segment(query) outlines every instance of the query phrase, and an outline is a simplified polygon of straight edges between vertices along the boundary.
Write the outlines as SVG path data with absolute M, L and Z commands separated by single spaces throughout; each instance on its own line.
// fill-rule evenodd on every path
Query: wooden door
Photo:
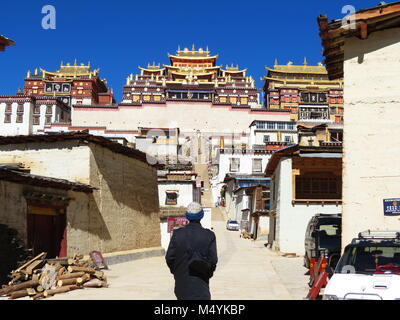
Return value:
M 33 254 L 36 255 L 42 252 L 47 252 L 47 258 L 64 257 L 67 255 L 66 219 L 65 210 L 62 210 L 50 208 L 28 206 L 27 225 L 28 247 L 33 249 Z

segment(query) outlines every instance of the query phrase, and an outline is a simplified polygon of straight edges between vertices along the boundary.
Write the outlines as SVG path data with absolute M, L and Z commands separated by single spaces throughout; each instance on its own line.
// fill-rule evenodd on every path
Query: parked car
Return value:
M 328 282 L 323 295 L 323 299 L 328 300 L 337 300 L 341 299 L 350 300 L 400 300 L 400 231 L 368 231 L 359 234 L 346 248 Z
M 307 227 L 305 237 L 305 246 L 304 265 L 306 268 L 310 268 L 310 258 L 314 258 L 318 259 L 322 251 L 327 255 L 328 260 L 328 264 L 334 267 L 339 259 L 341 248 L 341 214 L 317 214 L 310 219 Z
M 238 231 L 239 229 L 239 223 L 235 220 L 231 220 L 231 219 L 227 221 L 227 226 L 226 224 L 227 230 L 229 230 Z

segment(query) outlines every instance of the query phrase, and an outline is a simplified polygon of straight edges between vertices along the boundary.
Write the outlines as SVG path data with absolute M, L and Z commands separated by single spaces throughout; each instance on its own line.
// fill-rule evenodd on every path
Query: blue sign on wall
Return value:
M 384 215 L 393 216 L 400 215 L 400 198 L 396 198 L 392 199 L 385 199 L 383 200 L 384 210 Z

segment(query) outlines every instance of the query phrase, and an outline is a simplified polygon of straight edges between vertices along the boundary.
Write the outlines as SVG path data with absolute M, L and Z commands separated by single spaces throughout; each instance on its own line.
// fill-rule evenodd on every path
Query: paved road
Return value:
M 303 299 L 307 293 L 307 278 L 304 274 L 305 270 L 302 266 L 302 259 L 281 257 L 263 246 L 264 242 L 245 239 L 239 237 L 239 232 L 225 230 L 225 221 L 213 221 L 214 230 L 217 236 L 219 263 L 215 274 L 210 283 L 212 298 L 218 300 L 252 299 L 257 300 L 280 300 Z M 133 300 L 139 299 L 148 300 L 158 299 L 165 300 L 175 300 L 173 290 L 174 284 L 172 276 L 167 268 L 163 257 L 154 257 L 110 266 L 110 270 L 106 271 L 110 285 L 108 288 L 76 290 L 71 292 L 54 296 L 48 299 L 69 300 L 73 299 L 86 300 L 110 300 L 115 299 L 122 300 L 126 299 Z

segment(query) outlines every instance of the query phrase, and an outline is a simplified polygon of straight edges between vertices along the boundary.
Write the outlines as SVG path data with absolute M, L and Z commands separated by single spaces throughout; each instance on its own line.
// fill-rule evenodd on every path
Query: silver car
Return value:
M 239 223 L 237 221 L 233 220 L 228 220 L 227 223 L 226 228 L 227 226 L 227 230 L 238 231 L 239 229 Z

